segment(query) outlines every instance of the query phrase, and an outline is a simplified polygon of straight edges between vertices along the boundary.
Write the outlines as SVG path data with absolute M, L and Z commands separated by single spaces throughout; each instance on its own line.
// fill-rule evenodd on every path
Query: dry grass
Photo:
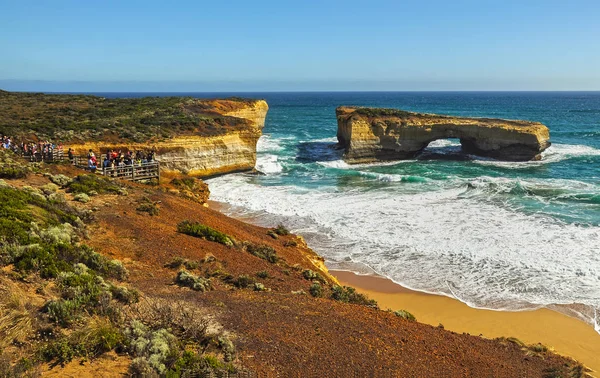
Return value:
M 8 280 L 3 280 L 1 288 L 0 307 L 0 348 L 4 348 L 14 342 L 21 343 L 25 342 L 33 330 L 34 317 L 28 309 L 26 304 L 28 303 L 26 294 L 13 282 Z
M 162 299 L 155 299 L 143 298 L 140 302 L 126 310 L 129 318 L 138 320 L 152 329 L 167 329 L 181 340 L 195 341 L 200 343 L 211 336 L 208 335 L 220 331 L 221 326 L 213 322 L 205 312 L 198 308 L 190 306 L 184 302 L 178 301 L 169 301 Z

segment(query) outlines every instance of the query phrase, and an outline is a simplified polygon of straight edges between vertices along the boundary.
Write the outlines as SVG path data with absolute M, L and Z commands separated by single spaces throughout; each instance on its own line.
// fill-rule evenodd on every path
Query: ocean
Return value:
M 270 227 L 281 223 L 306 239 L 310 247 L 325 258 L 328 268 L 354 271 L 362 274 L 377 273 L 413 290 L 451 296 L 473 307 L 514 311 L 548 307 L 579 317 L 600 331 L 600 92 L 387 92 L 337 93 L 308 93 L 176 94 L 200 97 L 220 97 L 231 95 L 266 99 L 270 107 L 262 137 L 259 141 L 257 168 L 265 175 L 231 174 L 208 180 L 212 200 L 224 203 L 227 214 L 248 218 Z M 550 128 L 552 146 L 544 152 L 540 161 L 522 162 L 503 162 L 461 154 L 459 140 L 435 140 L 418 159 L 379 164 L 349 165 L 342 160 L 341 151 L 335 149 L 337 126 L 334 108 L 341 105 L 371 106 L 450 115 L 530 120 L 541 122 Z

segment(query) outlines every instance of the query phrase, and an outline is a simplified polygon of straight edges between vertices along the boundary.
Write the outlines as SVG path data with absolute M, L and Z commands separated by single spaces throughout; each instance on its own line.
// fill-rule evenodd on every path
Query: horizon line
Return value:
M 132 90 L 128 91 L 124 90 L 98 91 L 91 90 L 77 91 L 56 91 L 34 90 L 8 90 L 0 88 L 0 91 L 19 93 L 36 93 L 59 94 L 71 94 L 76 93 L 80 94 L 95 93 L 576 93 L 600 93 L 600 89 L 588 90 L 569 89 L 565 90 L 539 89 L 535 89 L 495 90 L 491 89 L 473 90 L 455 90 L 451 89 L 431 90 L 202 90 L 184 91 L 178 90 L 166 91 L 162 90 L 158 91 L 152 91 L 148 90 L 138 91 Z

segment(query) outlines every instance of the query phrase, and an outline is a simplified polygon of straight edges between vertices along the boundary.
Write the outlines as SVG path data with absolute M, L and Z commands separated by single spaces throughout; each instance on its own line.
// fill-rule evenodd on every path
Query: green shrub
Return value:
M 266 260 L 271 263 L 277 263 L 279 259 L 274 248 L 266 245 L 261 245 L 249 243 L 248 242 L 244 244 L 244 249 L 251 254 L 260 258 Z
M 52 193 L 56 193 L 58 191 L 59 187 L 59 186 L 53 183 L 49 183 L 47 184 L 42 186 L 41 189 L 42 190 L 44 194 L 48 195 Z
M 178 285 L 188 287 L 194 290 L 203 292 L 207 291 L 212 290 L 212 287 L 210 279 L 207 279 L 191 274 L 184 270 L 180 270 L 177 275 L 175 281 Z
M 165 264 L 164 266 L 168 268 L 175 269 L 177 269 L 181 267 L 187 260 L 181 257 L 174 257 L 171 262 Z
M 10 165 L 0 165 L 0 178 L 9 179 L 18 179 L 27 177 L 29 171 L 26 166 Z
M 78 354 L 87 357 L 96 357 L 106 352 L 110 351 L 123 344 L 125 340 L 124 334 L 107 318 L 99 318 L 95 317 L 88 322 L 85 327 L 72 333 L 69 337 L 69 341 L 74 347 Z
M 143 198 L 139 200 L 139 204 L 136 208 L 136 210 L 141 212 L 145 212 L 152 216 L 154 216 L 159 214 L 159 208 L 156 203 L 150 200 L 149 198 L 144 196 Z
M 394 314 L 399 317 L 410 321 L 416 321 L 416 319 L 414 315 L 409 312 L 405 310 L 396 310 L 398 311 L 394 311 Z
M 254 291 L 265 291 L 267 290 L 264 284 L 256 282 L 253 287 Z
M 155 331 L 151 330 L 139 321 L 133 320 L 125 331 L 125 334 L 128 339 L 130 352 L 136 358 L 132 362 L 130 369 L 131 374 L 136 375 L 141 372 L 148 372 L 152 370 L 162 376 L 166 375 L 168 370 L 167 365 L 170 365 L 176 361 L 179 354 L 179 347 L 177 338 L 166 329 L 160 329 Z
M 199 263 L 195 261 L 191 261 L 180 257 L 174 257 L 172 261 L 164 265 L 165 267 L 173 269 L 177 269 L 181 267 L 182 266 L 189 270 L 193 270 L 198 268 L 199 267 Z
M 224 355 L 224 360 L 227 362 L 233 361 L 234 357 L 235 359 L 235 354 L 236 350 L 234 345 L 232 341 L 225 335 L 222 335 L 217 337 L 217 344 L 219 348 L 220 348 Z
M 263 270 L 264 271 L 260 271 L 256 273 L 256 276 L 263 279 L 269 278 L 269 275 L 267 271 Z
M 90 201 L 90 198 L 88 194 L 82 193 L 78 193 L 73 197 L 75 201 L 86 203 Z
M 302 274 L 305 279 L 308 280 L 314 280 L 318 281 L 322 283 L 326 283 L 326 281 L 321 274 L 313 271 L 309 269 L 305 269 Z
M 113 297 L 117 300 L 125 304 L 133 304 L 138 302 L 140 297 L 139 293 L 136 289 L 128 288 L 124 286 L 112 286 L 110 291 Z
M 178 232 L 186 234 L 192 236 L 202 238 L 206 240 L 216 242 L 230 247 L 234 245 L 233 241 L 229 236 L 210 227 L 197 222 L 185 221 L 178 224 Z
M 294 247 L 298 246 L 298 243 L 294 240 L 288 240 L 283 243 L 284 247 Z
M 72 181 L 68 185 L 69 190 L 74 193 L 84 193 L 88 195 L 92 192 L 95 192 L 99 194 L 120 194 L 121 187 L 111 180 L 107 178 L 94 174 L 84 174 L 78 176 Z
M 255 283 L 254 279 L 246 275 L 241 275 L 234 279 L 233 282 L 234 286 L 238 288 L 246 288 Z
M 40 353 L 41 357 L 46 361 L 56 361 L 56 363 L 63 366 L 67 363 L 71 362 L 74 358 L 80 355 L 79 351 L 72 345 L 66 337 L 61 337 L 61 338 L 46 344 L 41 348 Z
M 268 230 L 266 234 L 274 239 L 278 239 L 278 235 L 272 230 Z
M 68 186 L 73 180 L 69 177 L 62 174 L 57 174 L 59 175 L 50 175 L 49 177 L 50 181 L 59 186 L 64 188 Z
M 332 288 L 331 298 L 340 301 L 340 302 L 357 304 L 377 308 L 377 301 L 369 299 L 364 295 L 356 292 L 355 288 L 344 286 L 334 285 Z
M 50 320 L 64 327 L 68 326 L 73 323 L 80 312 L 81 307 L 79 301 L 73 300 L 58 299 L 56 300 L 52 300 L 46 303 L 44 309 L 47 313 Z
M 277 235 L 283 236 L 288 235 L 290 234 L 290 232 L 284 225 L 280 224 L 273 230 Z
M 307 269 L 303 271 L 303 277 L 308 280 L 315 280 L 317 277 L 317 273 L 309 269 Z
M 322 297 L 323 295 L 323 291 L 322 287 L 318 282 L 314 282 L 310 287 L 309 290 L 310 294 L 314 297 Z

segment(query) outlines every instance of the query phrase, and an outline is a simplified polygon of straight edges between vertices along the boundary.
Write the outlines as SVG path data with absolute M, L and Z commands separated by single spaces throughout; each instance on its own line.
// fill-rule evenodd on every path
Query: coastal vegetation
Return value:
M 189 97 L 152 97 L 111 99 L 97 96 L 31 93 L 23 93 L 0 91 L 0 134 L 27 137 L 34 135 L 38 138 L 65 142 L 87 140 L 122 140 L 142 142 L 183 135 L 219 135 L 233 129 L 245 126 L 247 121 L 239 118 L 223 116 L 217 112 L 210 100 L 200 100 Z M 250 100 L 235 97 L 227 99 L 231 111 L 250 102 Z
M 28 169 L 28 176 L 0 180 L 0 370 L 3 375 L 36 377 L 47 372 L 65 375 L 97 370 L 132 376 L 174 377 L 261 374 L 276 371 L 288 377 L 298 372 L 345 368 L 334 363 L 346 359 L 361 361 L 360 375 L 383 368 L 388 372 L 401 366 L 407 375 L 453 369 L 442 364 L 446 358 L 477 372 L 484 358 L 496 376 L 511 376 L 513 365 L 533 377 L 545 368 L 555 376 L 585 372 L 585 368 L 538 345 L 523 347 L 513 342 L 487 340 L 401 320 L 400 315 L 377 309 L 377 304 L 351 287 L 340 286 L 321 264 L 321 259 L 282 226 L 271 229 L 278 239 L 266 235 L 266 229 L 238 222 L 169 191 L 171 183 L 154 187 L 86 175 L 69 166 L 39 164 L 29 172 L 29 164 L 0 149 L 1 158 L 18 169 Z M 160 216 L 150 217 L 137 208 L 142 204 L 160 204 Z M 84 194 L 90 201 L 80 201 Z
M 178 224 L 177 228 L 178 232 L 188 235 L 204 239 L 210 241 L 222 244 L 226 246 L 234 246 L 233 240 L 229 236 L 210 227 L 202 224 L 198 222 L 192 222 L 187 220 Z

